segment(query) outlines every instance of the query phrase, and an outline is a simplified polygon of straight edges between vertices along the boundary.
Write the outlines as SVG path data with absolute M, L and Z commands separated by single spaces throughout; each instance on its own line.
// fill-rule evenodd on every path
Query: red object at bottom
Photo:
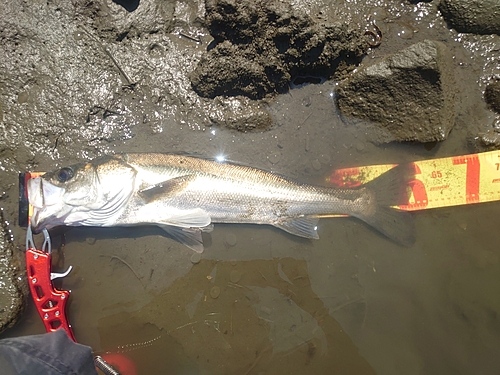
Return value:
M 49 253 L 30 248 L 26 252 L 26 265 L 30 290 L 38 312 L 45 326 L 47 332 L 52 332 L 60 328 L 64 329 L 72 340 L 76 342 L 73 332 L 66 316 L 65 309 L 70 293 L 67 291 L 61 291 L 54 288 L 51 279 L 51 257 Z
M 102 358 L 122 375 L 138 375 L 137 370 L 135 364 L 128 358 L 124 355 L 119 353 L 107 353 L 101 355 Z

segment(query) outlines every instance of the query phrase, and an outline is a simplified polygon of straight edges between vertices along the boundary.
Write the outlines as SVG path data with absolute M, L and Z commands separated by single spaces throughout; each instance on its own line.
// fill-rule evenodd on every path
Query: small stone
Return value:
M 235 246 L 237 242 L 237 238 L 236 237 L 233 233 L 230 233 L 225 236 L 225 243 L 229 246 Z
M 495 150 L 500 149 L 500 133 L 498 132 L 494 129 L 489 129 L 489 130 L 483 133 L 478 134 L 477 140 L 478 144 L 479 149 L 491 150 Z
M 387 10 L 382 7 L 375 7 L 371 9 L 370 10 L 370 16 L 374 21 L 378 21 L 383 22 L 389 18 L 391 16 L 390 15 Z
M 411 39 L 413 36 L 415 32 L 415 31 L 411 26 L 406 23 L 399 23 L 398 26 L 398 30 L 397 34 L 400 38 L 405 39 Z
M 321 154 L 318 159 L 320 162 L 321 163 L 328 164 L 331 160 L 330 156 L 329 155 L 325 153 L 326 154 Z
M 215 286 L 211 288 L 210 292 L 210 296 L 215 299 L 219 297 L 220 293 L 220 288 L 217 286 Z
M 73 34 L 73 38 L 76 40 L 80 40 L 83 39 L 84 35 L 83 32 L 79 31 L 75 31 Z
M 17 100 L 19 104 L 26 103 L 28 101 L 29 97 L 29 93 L 25 91 L 18 94 L 18 100 Z
M 268 315 L 272 315 L 271 314 L 273 310 L 270 308 L 266 306 L 262 306 L 261 305 L 260 310 Z
M 88 237 L 87 236 L 86 241 L 89 245 L 94 245 L 96 242 L 96 238 L 92 237 Z
M 268 160 L 273 164 L 275 164 L 279 162 L 281 158 L 281 154 L 277 153 L 274 153 L 268 156 Z
M 201 260 L 201 254 L 197 253 L 193 253 L 195 254 L 192 254 L 190 259 L 193 264 L 196 264 L 200 262 Z
M 320 170 L 321 168 L 321 162 L 320 164 L 319 159 L 318 161 L 317 159 L 313 161 L 312 164 L 313 168 L 316 170 Z
M 240 271 L 236 270 L 232 270 L 230 274 L 230 281 L 233 283 L 237 283 L 241 280 L 242 274 Z

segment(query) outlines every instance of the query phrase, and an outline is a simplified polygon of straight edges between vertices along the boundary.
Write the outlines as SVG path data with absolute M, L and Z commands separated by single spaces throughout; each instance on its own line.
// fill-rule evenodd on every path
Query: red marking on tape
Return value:
M 466 203 L 476 203 L 480 201 L 479 195 L 480 173 L 480 163 L 478 155 L 468 155 L 464 156 L 455 157 L 452 159 L 454 165 L 467 164 L 466 175 Z
M 428 206 L 428 199 L 427 192 L 423 183 L 423 182 L 416 178 L 415 178 L 407 182 L 408 187 L 410 188 L 414 198 L 415 203 L 409 203 L 405 205 L 400 205 L 399 208 L 406 210 L 413 210 L 422 209 Z M 420 168 L 417 164 L 413 163 L 410 168 L 414 171 L 415 176 L 422 173 Z
M 355 167 L 353 168 L 349 168 L 335 171 L 330 177 L 330 182 L 337 187 L 343 187 L 352 188 L 357 187 L 363 184 L 356 178 L 352 178 L 359 176 L 360 172 L 360 168 Z

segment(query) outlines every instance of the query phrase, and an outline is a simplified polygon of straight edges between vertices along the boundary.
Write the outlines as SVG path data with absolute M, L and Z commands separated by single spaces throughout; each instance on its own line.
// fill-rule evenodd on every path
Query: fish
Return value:
M 339 214 L 345 214 L 360 219 L 397 243 L 409 246 L 415 241 L 412 214 L 391 207 L 402 203 L 401 192 L 406 176 L 402 166 L 396 167 L 358 188 L 337 188 L 329 186 L 321 186 L 298 182 L 275 173 L 231 162 L 180 154 L 158 153 L 126 153 L 100 157 L 90 161 L 64 167 L 29 180 L 27 186 L 29 202 L 34 208 L 30 223 L 34 232 L 59 226 L 89 226 L 100 227 L 156 225 L 162 228 L 178 241 L 200 253 L 204 250 L 202 233 L 211 231 L 214 223 L 268 224 L 300 237 L 311 239 L 319 239 L 317 230 L 319 219 Z

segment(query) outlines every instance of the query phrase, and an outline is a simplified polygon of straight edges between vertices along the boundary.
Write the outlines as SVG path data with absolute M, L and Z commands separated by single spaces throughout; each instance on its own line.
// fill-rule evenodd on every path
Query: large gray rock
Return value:
M 452 58 L 446 47 L 440 42 L 426 40 L 409 47 L 375 64 L 362 68 L 346 80 L 340 83 L 337 92 L 337 100 L 339 108 L 346 121 L 365 122 L 375 125 L 382 130 L 382 137 L 376 141 L 388 142 L 393 141 L 415 141 L 424 142 L 441 141 L 445 139 L 454 125 L 454 84 Z
M 500 34 L 500 0 L 440 0 L 439 8 L 445 19 L 449 24 L 459 32 L 479 34 Z
M 9 230 L 8 225 L 4 218 L 3 209 L 0 209 L 0 332 L 14 325 L 18 320 L 24 310 L 24 302 L 27 291 L 26 279 L 15 254 L 15 246 L 12 240 L 12 236 Z

